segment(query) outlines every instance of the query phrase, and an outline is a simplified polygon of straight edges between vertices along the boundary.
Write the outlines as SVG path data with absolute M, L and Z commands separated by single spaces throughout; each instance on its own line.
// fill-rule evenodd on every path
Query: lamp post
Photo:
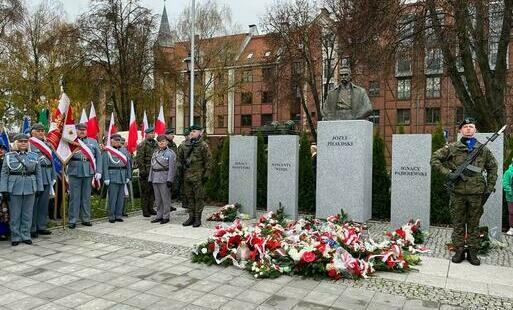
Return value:
M 192 126 L 194 123 L 194 90 L 193 83 L 194 79 L 193 75 L 191 71 L 193 69 L 191 61 L 191 56 L 189 53 L 188 57 L 183 60 L 183 61 L 186 65 L 187 72 L 188 76 L 189 86 L 189 126 Z

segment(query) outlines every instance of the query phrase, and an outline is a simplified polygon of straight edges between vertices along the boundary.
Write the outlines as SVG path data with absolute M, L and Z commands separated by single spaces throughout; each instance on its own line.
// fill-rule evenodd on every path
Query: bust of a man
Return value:
M 367 119 L 372 112 L 372 107 L 368 96 L 365 89 L 356 85 L 351 82 L 351 69 L 347 66 L 342 66 L 339 71 L 339 75 L 341 83 L 328 93 L 327 98 L 322 109 L 323 120 L 350 120 Z

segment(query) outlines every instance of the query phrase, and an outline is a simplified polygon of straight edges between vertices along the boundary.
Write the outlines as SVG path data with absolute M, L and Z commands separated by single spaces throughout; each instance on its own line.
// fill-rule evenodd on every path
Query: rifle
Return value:
M 464 172 L 471 163 L 477 158 L 480 153 L 488 143 L 494 141 L 503 133 L 507 126 L 508 125 L 504 125 L 500 130 L 495 133 L 490 137 L 488 137 L 486 142 L 482 144 L 477 148 L 474 149 L 467 157 L 464 162 L 457 167 L 454 171 L 450 173 L 448 177 L 445 185 L 448 191 L 452 192 L 457 181 L 461 180 L 465 182 L 468 178 L 464 174 Z M 489 197 L 486 197 L 482 199 L 484 204 Z

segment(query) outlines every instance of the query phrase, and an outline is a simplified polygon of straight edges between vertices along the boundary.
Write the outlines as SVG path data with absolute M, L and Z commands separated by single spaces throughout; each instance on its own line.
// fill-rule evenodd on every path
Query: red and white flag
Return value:
M 42 154 L 44 154 L 52 163 L 53 161 L 53 157 L 51 148 L 43 141 L 39 139 L 34 137 L 30 137 L 29 140 L 30 145 L 35 147 L 40 150 Z
M 134 153 L 137 147 L 137 137 L 138 135 L 137 130 L 137 126 L 135 112 L 133 101 L 131 101 L 131 108 L 130 117 L 129 130 L 128 135 L 127 148 L 130 153 Z
M 87 122 L 87 137 L 96 140 L 98 139 L 99 127 L 93 102 L 91 102 L 91 107 L 88 121 Z
M 109 146 L 111 145 L 111 136 L 117 132 L 117 130 L 114 119 L 114 113 L 111 113 L 111 116 L 109 125 L 107 134 L 107 138 L 106 145 Z
M 59 104 L 53 115 L 47 139 L 55 150 L 58 157 L 65 163 L 72 157 L 75 146 L 71 145 L 70 142 L 76 141 L 77 135 L 73 118 L 73 115 L 68 96 L 63 92 L 59 101 Z
M 148 129 L 148 123 L 146 111 L 144 111 L 143 118 L 143 120 L 141 128 L 141 138 L 144 139 L 146 135 L 145 130 Z
M 85 124 L 87 125 L 88 121 L 88 119 L 85 109 L 83 109 L 81 114 L 80 123 Z
M 164 117 L 163 106 L 160 106 L 160 109 L 158 117 L 155 122 L 155 134 L 160 135 L 165 133 L 166 129 L 165 119 Z

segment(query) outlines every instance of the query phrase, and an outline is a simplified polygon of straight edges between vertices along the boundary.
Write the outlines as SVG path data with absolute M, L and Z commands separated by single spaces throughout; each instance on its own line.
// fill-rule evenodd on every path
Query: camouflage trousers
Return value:
M 466 223 L 468 236 L 467 244 L 471 250 L 478 251 L 480 247 L 479 230 L 479 225 L 480 219 L 483 213 L 482 199 L 482 195 L 463 195 L 452 193 L 450 199 L 450 209 L 453 225 L 452 243 L 458 248 L 465 246 L 465 225 Z
M 154 209 L 153 210 L 154 204 L 154 192 L 152 184 L 148 182 L 148 176 L 146 175 L 141 175 L 139 179 L 141 192 L 141 208 L 144 216 L 145 215 L 150 215 Z
M 193 216 L 201 214 L 203 210 L 205 204 L 204 200 L 205 196 L 204 187 L 201 182 L 192 182 L 185 179 L 183 183 L 182 194 L 182 203 L 185 203 L 188 208 L 188 213 Z

